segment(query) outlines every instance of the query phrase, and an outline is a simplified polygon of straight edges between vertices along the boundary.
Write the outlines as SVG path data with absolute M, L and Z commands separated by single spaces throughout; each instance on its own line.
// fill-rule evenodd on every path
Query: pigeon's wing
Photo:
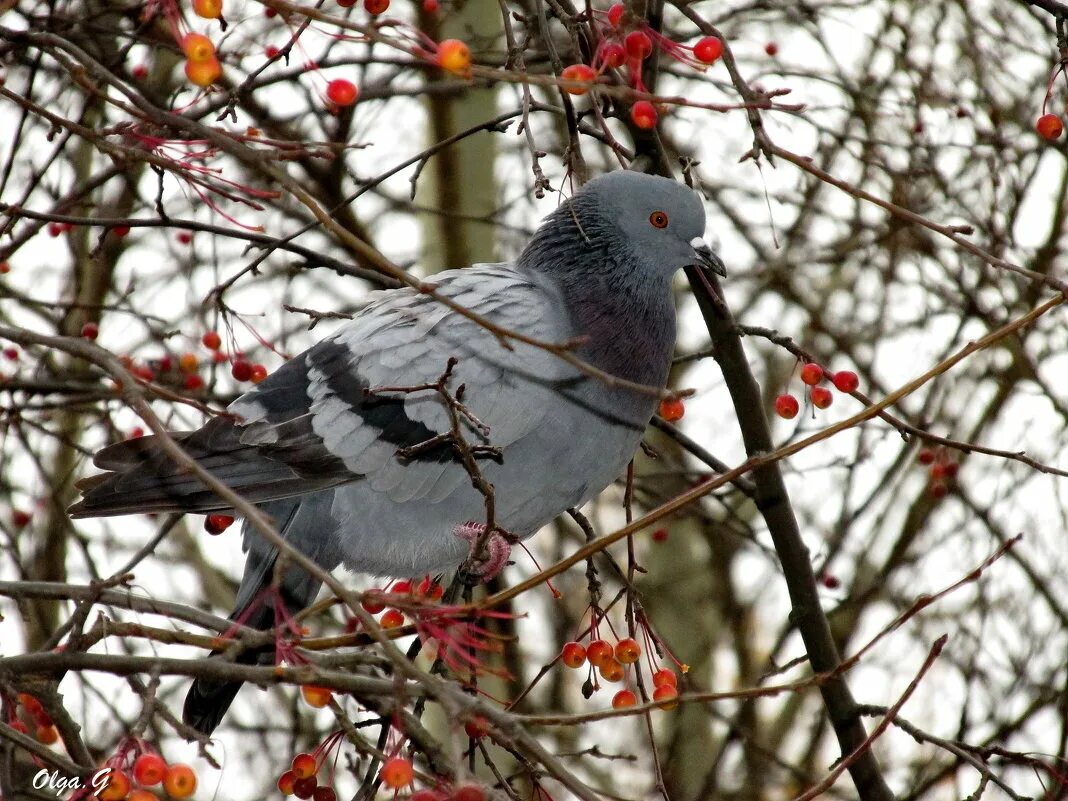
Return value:
M 179 436 L 181 444 L 200 464 L 255 503 L 288 497 L 361 480 L 398 501 L 445 497 L 466 475 L 446 468 L 457 463 L 458 451 L 446 438 L 453 430 L 451 414 L 459 415 L 459 433 L 469 445 L 505 448 L 535 426 L 546 412 L 542 389 L 567 378 L 567 364 L 543 349 L 502 339 L 442 303 L 410 289 L 383 293 L 342 329 L 288 362 L 199 431 Z M 226 508 L 221 501 L 163 453 L 152 437 L 103 449 L 95 464 L 113 472 L 85 480 L 83 500 L 70 510 L 75 517 L 150 511 L 208 511 Z M 564 341 L 572 334 L 563 305 L 552 291 L 506 265 L 484 265 L 439 274 L 433 282 L 442 294 L 501 327 L 548 341 Z M 448 369 L 455 359 L 445 390 L 454 398 L 462 388 L 462 408 L 449 406 L 442 392 L 431 388 Z

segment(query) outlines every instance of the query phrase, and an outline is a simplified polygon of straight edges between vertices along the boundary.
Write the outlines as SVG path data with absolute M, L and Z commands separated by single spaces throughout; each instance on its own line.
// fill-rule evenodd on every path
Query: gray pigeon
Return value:
M 460 414 L 461 437 L 494 490 L 495 524 L 516 538 L 527 538 L 566 510 L 591 500 L 623 472 L 657 406 L 657 395 L 599 379 L 542 348 L 512 340 L 510 350 L 482 326 L 422 293 L 406 288 L 381 292 L 350 323 L 285 364 L 198 431 L 173 435 L 193 458 L 272 517 L 285 540 L 330 571 L 342 563 L 352 570 L 384 576 L 411 577 L 453 570 L 469 556 L 473 541 L 486 523 L 486 506 L 454 443 L 437 436 L 451 432 L 446 396 L 435 390 L 410 391 L 417 385 L 437 382 L 453 361 L 448 388 L 483 426 Z M 723 265 L 704 242 L 705 214 L 697 194 L 677 182 L 634 172 L 619 171 L 594 179 L 549 215 L 515 263 L 491 264 L 440 273 L 430 281 L 438 292 L 500 326 L 541 342 L 578 341 L 572 353 L 603 372 L 653 389 L 665 385 L 676 338 L 672 278 L 678 269 L 693 264 L 723 274 Z M 159 512 L 226 512 L 226 504 L 164 455 L 151 436 L 103 448 L 93 462 L 108 472 L 82 481 L 83 499 L 69 510 L 73 517 Z M 262 590 L 271 585 L 276 551 L 246 523 L 243 530 L 247 561 L 232 616 L 269 630 L 276 617 Z M 186 697 L 184 720 L 206 734 L 214 731 L 241 684 L 196 679 Z M 312 604 L 321 584 L 298 567 L 285 568 L 279 594 L 291 612 Z M 493 541 L 487 575 L 499 570 L 508 547 Z M 245 653 L 239 658 L 252 663 L 265 656 Z

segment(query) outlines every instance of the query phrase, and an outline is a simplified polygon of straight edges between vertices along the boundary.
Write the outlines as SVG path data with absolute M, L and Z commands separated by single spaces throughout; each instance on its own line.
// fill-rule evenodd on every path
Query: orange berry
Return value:
M 216 82 L 221 75 L 221 66 L 218 60 L 213 58 L 205 61 L 195 61 L 191 59 L 186 62 L 185 67 L 185 73 L 190 82 L 197 86 L 205 88 Z
M 615 657 L 621 664 L 631 664 L 637 661 L 641 654 L 641 648 L 638 642 L 632 638 L 626 638 L 618 642 L 615 648 Z
M 193 373 L 198 369 L 199 363 L 198 357 L 192 353 L 184 353 L 179 357 L 178 364 L 180 370 L 185 373 Z
M 36 730 L 36 739 L 40 742 L 46 745 L 51 745 L 57 742 L 59 738 L 58 729 L 53 725 L 39 725 Z
M 613 658 L 614 650 L 610 643 L 604 640 L 599 639 L 590 643 L 586 650 L 586 656 L 590 663 L 595 667 L 600 667 L 608 658 Z
M 679 420 L 684 416 L 685 408 L 683 401 L 678 398 L 665 398 L 660 401 L 659 408 L 659 416 L 668 422 L 675 422 Z
M 1036 123 L 1036 129 L 1040 136 L 1050 141 L 1054 141 L 1060 137 L 1064 129 L 1062 121 L 1057 114 L 1048 113 L 1041 116 Z
M 574 669 L 580 668 L 586 662 L 587 656 L 587 649 L 580 643 L 572 641 L 565 644 L 561 653 L 561 661 L 568 667 Z
M 624 678 L 625 670 L 623 666 L 614 656 L 604 659 L 598 667 L 599 673 L 604 680 L 613 683 L 620 681 Z
M 206 19 L 217 19 L 221 17 L 222 13 L 222 0 L 193 0 L 192 5 L 194 12 L 199 16 Z
M 287 796 L 293 794 L 296 777 L 292 770 L 287 770 L 280 775 L 277 781 L 277 788 L 283 795 Z
M 674 709 L 678 704 L 677 698 L 679 693 L 674 685 L 665 684 L 655 688 L 653 695 L 653 699 L 662 709 L 669 710 Z
M 383 783 L 388 787 L 395 790 L 399 790 L 411 784 L 414 777 L 414 773 L 411 761 L 405 758 L 397 756 L 386 760 L 381 769 L 380 776 Z
M 291 763 L 291 769 L 296 779 L 303 779 L 313 776 L 317 773 L 318 767 L 315 757 L 308 753 L 299 753 L 293 759 Z
M 264 365 L 260 364 L 252 364 L 250 379 L 252 383 L 257 384 L 263 381 L 267 377 L 268 373 Z
M 195 792 L 197 785 L 197 778 L 193 769 L 187 764 L 180 763 L 169 766 L 163 780 L 163 787 L 166 793 L 175 799 L 183 799 L 189 797 Z
M 667 686 L 677 687 L 677 677 L 673 670 L 663 668 L 658 670 L 653 674 L 652 679 L 654 687 Z
M 202 337 L 202 344 L 207 348 L 214 351 L 220 349 L 222 344 L 221 337 L 217 331 L 212 330 L 205 333 Z
M 167 766 L 165 760 L 157 754 L 146 753 L 139 756 L 135 761 L 133 767 L 133 776 L 137 783 L 144 786 L 152 786 L 161 782 L 166 774 Z
M 612 704 L 613 708 L 620 709 L 635 706 L 637 703 L 637 697 L 631 690 L 625 689 L 616 693 L 612 700 Z
M 465 76 L 469 75 L 471 64 L 471 56 L 469 48 L 463 41 L 456 39 L 447 39 L 440 43 L 436 57 L 436 64 L 443 69 L 454 74 Z
M 385 629 L 389 629 L 399 627 L 404 624 L 404 617 L 403 613 L 396 609 L 388 609 L 382 616 L 379 621 L 380 626 Z
M 315 708 L 322 708 L 328 705 L 332 697 L 332 691 L 328 688 L 311 685 L 302 685 L 301 690 L 302 696 L 307 704 Z
M 696 43 L 693 48 L 694 56 L 700 61 L 706 64 L 711 64 L 718 60 L 722 54 L 723 50 L 723 42 L 717 37 L 709 36 L 703 38 Z
M 156 795 L 145 789 L 140 788 L 131 791 L 126 797 L 126 801 L 159 801 Z
M 97 791 L 97 795 L 100 801 L 123 801 L 129 793 L 131 788 L 131 783 L 129 777 L 124 771 L 117 769 L 111 769 L 105 779 L 103 787 Z
M 181 47 L 186 56 L 189 61 L 198 63 L 212 61 L 216 60 L 216 53 L 214 44 L 208 37 L 202 34 L 194 33 L 187 33 L 181 41 Z
M 595 81 L 597 77 L 596 71 L 591 67 L 585 64 L 572 64 L 562 70 L 560 76 L 562 80 L 587 83 L 591 83 Z M 585 95 L 589 89 L 585 86 L 571 86 L 569 87 L 564 87 L 564 91 L 573 95 Z
M 326 92 L 326 95 L 330 102 L 339 107 L 350 106 L 356 102 L 359 96 L 359 90 L 357 86 L 350 81 L 343 79 L 336 79 L 329 82 Z

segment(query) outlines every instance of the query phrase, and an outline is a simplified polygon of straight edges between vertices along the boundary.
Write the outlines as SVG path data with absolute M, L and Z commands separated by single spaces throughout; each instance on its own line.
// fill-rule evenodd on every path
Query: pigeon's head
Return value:
M 703 206 L 697 193 L 674 180 L 632 171 L 620 170 L 600 176 L 586 184 L 575 199 L 583 210 L 589 209 L 599 216 L 606 225 L 644 261 L 656 264 L 671 273 L 689 265 L 699 265 L 724 275 L 723 264 L 703 240 L 706 220 Z

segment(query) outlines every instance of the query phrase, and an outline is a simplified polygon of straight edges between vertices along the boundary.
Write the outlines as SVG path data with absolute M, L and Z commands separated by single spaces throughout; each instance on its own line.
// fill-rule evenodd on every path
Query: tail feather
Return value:
M 329 529 L 334 523 L 331 513 L 334 491 L 326 490 L 294 499 L 277 500 L 263 505 L 263 511 L 276 521 L 279 531 L 287 542 L 311 558 L 329 572 L 341 562 L 336 541 Z M 277 551 L 246 524 L 244 529 L 247 560 L 231 618 L 245 617 L 244 624 L 264 630 L 273 628 L 276 618 L 272 599 L 263 592 L 273 584 Z M 212 734 L 236 696 L 243 682 L 196 678 L 190 687 L 183 708 L 183 721 L 206 734 Z M 277 590 L 289 613 L 295 613 L 313 603 L 322 583 L 297 566 L 288 566 L 280 578 Z M 242 652 L 235 661 L 239 664 L 269 663 L 273 655 L 273 646 Z M 213 651 L 211 656 L 218 656 L 221 651 Z

